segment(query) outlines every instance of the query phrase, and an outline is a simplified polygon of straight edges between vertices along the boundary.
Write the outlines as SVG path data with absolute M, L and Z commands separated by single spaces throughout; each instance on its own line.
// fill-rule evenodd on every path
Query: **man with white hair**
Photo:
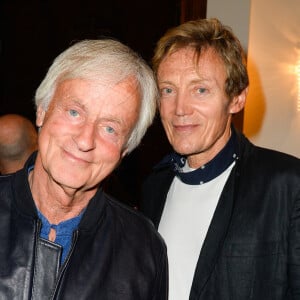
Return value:
M 0 262 L 0 299 L 13 299 L 81 299 L 130 300 L 167 299 L 167 261 L 165 244 L 150 222 L 138 213 L 114 200 L 103 191 L 101 183 L 116 167 L 124 156 L 138 145 L 155 115 L 157 90 L 151 69 L 139 56 L 126 46 L 116 40 L 87 40 L 76 43 L 56 58 L 36 92 L 35 99 L 37 110 L 36 124 L 39 128 L 38 151 L 30 157 L 22 171 L 0 178 L 0 235 L 1 239 Z

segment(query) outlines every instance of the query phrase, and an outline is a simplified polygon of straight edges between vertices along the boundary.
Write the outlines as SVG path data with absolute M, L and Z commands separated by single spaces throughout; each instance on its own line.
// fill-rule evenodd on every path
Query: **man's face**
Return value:
M 158 68 L 158 83 L 160 91 L 160 113 L 163 125 L 170 143 L 177 152 L 183 155 L 187 155 L 190 166 L 196 168 L 209 161 L 224 147 L 230 136 L 230 132 L 231 114 L 237 112 L 242 109 L 244 99 L 244 95 L 236 97 L 230 101 L 225 93 L 225 87 L 226 73 L 224 64 L 217 54 L 210 48 L 202 52 L 196 68 L 194 57 L 194 50 L 190 48 L 184 48 L 165 57 Z
M 140 96 L 134 79 L 128 79 L 116 85 L 111 85 L 103 81 L 88 81 L 80 79 L 71 79 L 59 84 L 48 109 L 45 113 L 39 106 L 37 116 L 37 126 L 41 127 L 39 135 L 39 156 L 42 168 L 47 172 L 48 176 L 58 184 L 67 188 L 86 190 L 96 187 L 116 166 L 126 151 L 124 147 L 137 120 L 140 106 Z

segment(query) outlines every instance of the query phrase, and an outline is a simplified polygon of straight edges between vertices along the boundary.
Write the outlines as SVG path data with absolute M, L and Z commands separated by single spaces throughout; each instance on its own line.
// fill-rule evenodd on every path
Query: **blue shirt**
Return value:
M 48 240 L 49 233 L 51 228 L 55 229 L 56 233 L 56 237 L 54 242 L 62 247 L 61 264 L 63 264 L 69 252 L 71 246 L 73 233 L 77 228 L 84 212 L 84 210 L 78 216 L 62 222 L 56 225 L 54 224 L 50 224 L 49 222 L 43 215 L 40 211 L 38 211 L 38 215 L 42 223 L 42 226 L 40 236 L 41 237 Z
M 56 225 L 54 224 L 50 224 L 49 222 L 37 208 L 38 215 L 42 223 L 42 226 L 40 236 L 41 237 L 47 240 L 48 240 L 49 235 L 50 231 L 51 228 L 55 229 L 56 233 L 56 238 L 54 242 L 62 247 L 61 264 L 63 264 L 69 252 L 71 246 L 73 233 L 77 228 L 84 212 L 84 210 L 77 216 L 68 220 L 62 222 Z M 28 174 L 34 167 L 34 165 L 28 167 Z

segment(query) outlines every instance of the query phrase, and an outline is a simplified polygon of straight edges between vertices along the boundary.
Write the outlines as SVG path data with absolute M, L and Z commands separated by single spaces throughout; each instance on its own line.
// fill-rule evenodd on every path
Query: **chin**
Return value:
M 175 151 L 179 154 L 183 156 L 187 156 L 191 154 L 191 152 L 185 149 L 178 148 L 174 148 Z
M 86 183 L 86 178 L 76 178 L 72 172 L 64 172 L 66 173 L 57 174 L 53 176 L 54 181 L 58 184 L 65 187 L 73 189 L 78 189 L 85 185 Z
M 180 143 L 178 144 L 173 144 L 172 146 L 174 150 L 178 153 L 183 155 L 187 155 L 188 153 L 193 152 L 189 144 L 184 143 Z

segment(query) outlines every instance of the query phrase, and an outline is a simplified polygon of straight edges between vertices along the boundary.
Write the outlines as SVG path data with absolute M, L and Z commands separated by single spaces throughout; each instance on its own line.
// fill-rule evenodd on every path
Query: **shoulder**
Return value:
M 0 182 L 2 183 L 3 182 L 7 182 L 11 180 L 13 174 L 0 174 Z
M 268 193 L 268 191 L 273 195 L 285 195 L 285 198 L 290 200 L 298 198 L 300 194 L 300 160 L 296 157 L 289 154 L 271 149 L 256 146 L 250 143 L 245 148 L 243 153 L 241 154 L 240 161 L 237 162 L 237 175 L 240 175 L 240 183 L 244 183 L 246 190 L 250 191 L 252 186 L 252 191 Z
M 0 194 L 3 195 L 3 193 L 11 192 L 12 190 L 13 175 L 14 174 L 8 174 L 6 175 L 0 175 Z
M 165 248 L 164 242 L 160 235 L 155 228 L 152 222 L 139 211 L 125 204 L 121 203 L 112 197 L 106 194 L 107 202 L 108 206 L 111 214 L 117 224 L 116 225 L 119 229 L 117 230 L 122 230 L 127 235 L 132 237 L 137 236 L 140 241 L 148 242 L 150 241 L 156 243 L 161 247 Z
M 26 215 L 30 217 L 36 217 L 36 209 L 31 193 L 27 177 L 27 173 L 25 169 L 22 169 L 14 173 L 7 175 L 0 175 L 0 197 L 2 208 L 3 208 L 4 203 L 13 203 L 13 206 L 17 211 L 23 215 Z
M 12 184 L 13 180 L 13 176 L 11 175 L 0 175 L 0 193 L 1 209 L 1 213 L 3 213 L 5 209 L 5 207 L 9 207 L 11 202 L 13 198 L 13 191 L 14 189 Z
M 0 178 L 0 193 L 1 209 L 0 211 L 1 215 L 4 214 L 8 213 L 8 211 L 12 212 L 12 207 L 17 208 L 15 207 L 21 208 L 17 205 L 18 203 L 16 197 L 16 195 L 21 194 L 19 195 L 23 194 L 23 190 L 19 190 L 17 184 L 18 180 L 18 176 L 14 173 L 6 175 L 1 175 Z
M 151 185 L 153 190 L 153 184 L 161 185 L 165 185 L 166 183 L 167 182 L 172 181 L 175 175 L 174 170 L 173 172 L 174 167 L 173 158 L 172 159 L 173 153 L 170 153 L 164 157 L 153 167 L 151 171 L 145 179 L 143 183 L 143 186 Z
M 274 172 L 278 171 L 282 172 L 283 171 L 289 171 L 293 173 L 299 174 L 300 170 L 300 159 L 294 156 L 287 153 L 281 152 L 273 149 L 262 147 L 255 145 L 242 135 L 241 139 L 242 149 L 241 160 L 248 165 L 249 168 L 253 167 L 254 168 L 264 169 L 269 170 Z
M 285 170 L 294 171 L 299 174 L 300 170 L 300 159 L 296 157 L 289 154 L 278 151 L 271 149 L 255 146 L 254 145 L 251 154 L 247 157 L 258 165 L 272 170 L 284 171 Z

